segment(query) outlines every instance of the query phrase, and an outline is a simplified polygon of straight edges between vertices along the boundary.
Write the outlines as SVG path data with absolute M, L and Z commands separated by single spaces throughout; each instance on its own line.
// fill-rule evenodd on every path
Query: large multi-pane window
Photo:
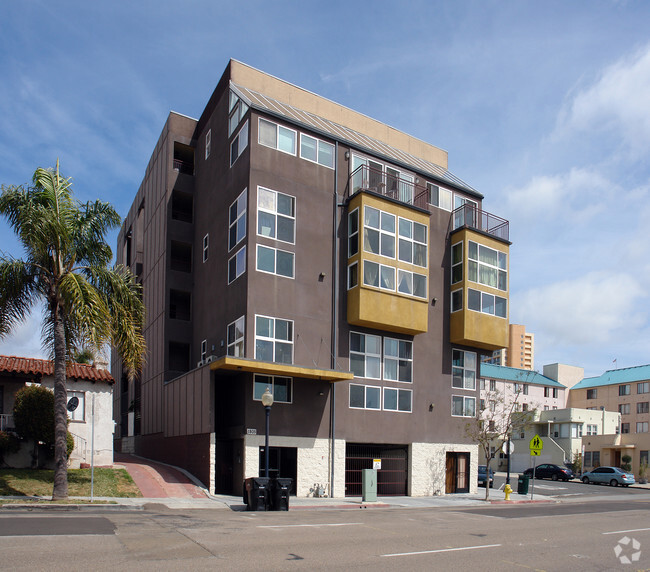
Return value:
M 246 234 L 247 193 L 246 188 L 231 205 L 229 211 L 229 240 L 228 247 L 229 251 L 245 238 Z
M 426 276 L 424 275 L 406 270 L 398 269 L 398 292 L 411 296 L 414 296 L 420 298 L 427 298 L 426 289 Z
M 246 271 L 246 246 L 243 246 L 240 250 L 235 253 L 229 260 L 228 267 L 228 283 L 230 284 L 240 276 Z
M 412 368 L 413 364 L 412 341 L 400 340 L 386 337 L 384 340 L 384 380 L 407 382 L 412 382 Z
M 248 145 L 248 133 L 249 125 L 248 121 L 246 121 L 236 136 L 232 141 L 230 147 L 230 165 L 232 166 Z
M 650 382 L 640 382 L 642 383 L 637 383 L 637 394 L 641 394 L 650 393 Z
M 230 92 L 229 107 L 229 119 L 228 136 L 230 137 L 248 110 L 248 105 L 233 92 Z
M 593 388 L 595 389 L 587 389 L 586 396 L 587 399 L 596 399 L 597 397 L 597 389 Z
M 334 168 L 334 152 L 335 148 L 333 144 L 320 140 L 308 135 L 301 133 L 300 138 L 300 157 L 307 160 L 330 168 Z
M 426 225 L 400 217 L 398 223 L 398 259 L 401 261 L 423 267 L 427 267 L 428 262 L 427 255 L 427 229 Z
M 227 334 L 227 355 L 235 357 L 244 357 L 244 344 L 245 322 L 244 315 L 228 325 Z
M 381 410 L 381 387 L 354 384 L 350 384 L 349 402 L 351 408 Z
M 468 297 L 467 306 L 469 310 L 471 310 L 499 317 L 506 318 L 507 316 L 507 299 L 503 297 L 497 296 L 486 292 L 482 292 L 474 289 L 468 288 Z
M 256 269 L 259 271 L 292 278 L 294 277 L 294 262 L 295 254 L 291 252 L 286 251 L 258 244 L 257 247 L 257 256 Z
M 381 337 L 375 335 L 350 332 L 350 370 L 355 376 L 364 378 L 377 379 L 381 379 Z
M 507 254 L 469 240 L 468 245 L 468 280 L 505 291 L 507 291 Z
M 448 190 L 431 183 L 427 182 L 427 187 L 429 199 L 429 203 L 435 206 L 448 211 L 452 211 L 452 192 Z
M 630 395 L 631 389 L 631 385 L 629 384 L 622 384 L 624 385 L 619 385 L 618 390 L 618 394 L 619 396 L 623 396 Z
M 452 387 L 457 388 L 471 390 L 476 389 L 476 370 L 477 362 L 476 353 L 462 350 L 452 349 Z
M 621 415 L 629 415 L 630 413 L 630 405 L 631 404 L 628 403 L 624 404 L 619 404 L 618 406 L 618 410 Z
M 258 315 L 255 319 L 255 359 L 268 362 L 293 363 L 293 321 Z
M 389 411 L 412 412 L 412 390 L 406 389 L 385 387 L 383 390 L 383 409 Z
M 394 259 L 395 257 L 395 229 L 396 219 L 395 215 L 380 210 L 369 206 L 364 207 L 364 251 Z
M 253 399 L 260 402 L 262 397 L 267 388 L 273 396 L 274 403 L 292 403 L 292 378 L 281 376 L 273 376 L 254 374 L 254 392 Z
M 258 187 L 258 215 L 257 234 L 266 237 L 293 244 L 295 241 L 295 197 L 279 192 L 262 187 Z
M 365 285 L 392 291 L 395 292 L 395 277 L 396 271 L 395 267 L 377 263 L 366 259 L 363 263 L 364 273 L 363 281 Z
M 637 414 L 641 414 L 650 412 L 649 406 L 649 402 L 638 402 L 637 405 Z
M 272 122 L 262 118 L 259 118 L 259 128 L 258 141 L 260 144 L 289 154 L 296 155 L 296 147 L 297 131 Z
M 348 257 L 351 257 L 357 254 L 359 250 L 359 209 L 354 209 L 348 216 Z
M 476 398 L 472 397 L 460 396 L 453 395 L 452 398 L 452 416 L 475 417 L 476 413 Z
M 647 433 L 649 428 L 649 424 L 646 420 L 645 422 L 637 422 L 636 425 L 636 433 Z

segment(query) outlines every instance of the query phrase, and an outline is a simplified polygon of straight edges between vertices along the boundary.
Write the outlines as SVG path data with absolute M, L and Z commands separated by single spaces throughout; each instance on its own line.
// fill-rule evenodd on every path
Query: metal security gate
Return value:
M 346 444 L 346 496 L 362 496 L 362 469 L 373 469 L 373 459 L 381 459 L 381 468 L 377 472 L 377 496 L 406 496 L 408 480 L 408 446 L 400 445 Z

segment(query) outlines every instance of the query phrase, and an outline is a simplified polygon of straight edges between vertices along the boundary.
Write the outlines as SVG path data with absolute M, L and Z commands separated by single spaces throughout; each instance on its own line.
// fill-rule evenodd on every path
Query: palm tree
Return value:
M 0 254 L 0 339 L 8 334 L 14 326 L 26 319 L 34 305 L 39 301 L 44 305 L 42 334 L 43 342 L 54 362 L 55 426 L 55 463 L 53 500 L 68 498 L 66 441 L 67 423 L 66 364 L 80 347 L 99 351 L 111 342 L 131 375 L 142 367 L 146 350 L 142 330 L 144 311 L 140 290 L 128 268 L 120 266 L 109 268 L 112 252 L 104 237 L 107 231 L 120 225 L 120 217 L 111 205 L 98 201 L 83 204 L 73 199 L 71 179 L 60 176 L 58 160 L 56 169 L 36 169 L 31 186 L 1 186 L 0 211 L 19 238 L 25 251 L 25 259 Z

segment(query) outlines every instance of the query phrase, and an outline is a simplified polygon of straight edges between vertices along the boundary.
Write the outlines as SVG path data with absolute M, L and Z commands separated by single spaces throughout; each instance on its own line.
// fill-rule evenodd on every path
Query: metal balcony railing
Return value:
M 190 175 L 194 175 L 194 164 L 180 159 L 174 158 L 173 161 L 173 168 L 180 173 Z
M 366 165 L 360 165 L 350 176 L 346 193 L 346 199 L 352 196 L 361 190 L 369 191 L 406 204 L 426 209 L 428 202 L 428 193 L 426 187 L 417 184 L 413 181 L 383 171 Z
M 475 204 L 471 203 L 467 203 L 453 211 L 451 220 L 452 224 L 452 230 L 464 227 L 481 231 L 506 241 L 509 241 L 509 221 L 477 208 Z

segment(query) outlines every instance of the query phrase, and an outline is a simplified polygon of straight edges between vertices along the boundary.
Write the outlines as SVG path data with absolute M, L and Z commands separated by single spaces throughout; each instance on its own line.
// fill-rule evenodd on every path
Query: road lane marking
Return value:
M 639 529 L 623 530 L 607 532 L 602 533 L 603 535 L 618 534 L 635 532 L 642 531 L 646 531 L 650 530 L 650 528 L 641 528 Z
M 333 527 L 342 526 L 363 525 L 363 523 L 331 523 L 329 524 L 306 524 L 284 525 L 258 525 L 257 528 L 283 528 L 306 527 L 321 527 L 326 526 Z
M 402 553 L 384 554 L 379 556 L 384 557 L 390 557 L 405 556 L 426 554 L 430 554 L 448 552 L 457 551 L 472 550 L 477 549 L 499 547 L 503 545 L 499 544 L 492 544 L 490 545 L 482 545 L 452 548 L 423 551 Z

